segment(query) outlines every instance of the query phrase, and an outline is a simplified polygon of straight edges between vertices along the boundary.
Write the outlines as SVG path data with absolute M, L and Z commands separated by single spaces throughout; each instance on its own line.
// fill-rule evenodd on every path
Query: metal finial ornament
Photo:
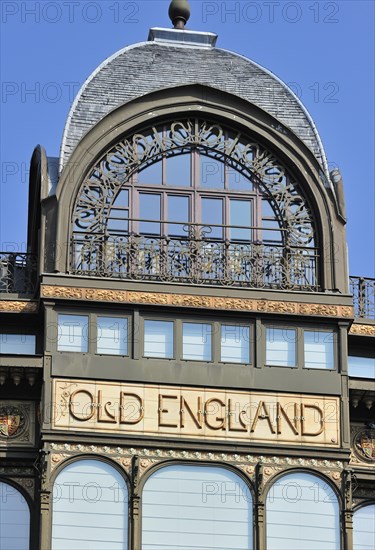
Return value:
M 183 30 L 186 24 L 190 17 L 190 8 L 188 0 L 172 0 L 172 1 L 169 7 L 169 16 L 173 24 L 175 29 Z

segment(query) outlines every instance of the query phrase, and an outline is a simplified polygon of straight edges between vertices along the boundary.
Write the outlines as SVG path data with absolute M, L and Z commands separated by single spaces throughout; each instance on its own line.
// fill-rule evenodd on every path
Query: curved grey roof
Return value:
M 77 144 L 90 129 L 112 110 L 131 100 L 158 90 L 184 85 L 199 84 L 209 86 L 233 94 L 259 107 L 273 116 L 297 135 L 313 153 L 328 176 L 327 163 L 321 140 L 311 117 L 300 101 L 282 81 L 270 72 L 254 62 L 238 54 L 214 47 L 216 35 L 209 33 L 201 33 L 174 31 L 163 29 L 152 29 L 150 33 L 151 40 L 124 48 L 103 62 L 88 78 L 77 95 L 69 113 L 65 126 L 60 155 L 60 168 L 63 168 Z

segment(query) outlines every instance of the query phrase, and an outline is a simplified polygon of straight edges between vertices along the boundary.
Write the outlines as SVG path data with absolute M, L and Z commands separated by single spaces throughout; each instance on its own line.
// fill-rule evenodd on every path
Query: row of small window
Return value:
M 169 359 L 176 359 L 175 346 L 175 330 L 181 331 L 179 335 L 182 341 L 182 359 L 187 360 L 209 362 L 213 360 L 213 351 L 216 333 L 213 323 L 183 322 L 176 325 L 176 321 L 144 319 L 143 324 L 143 356 L 148 358 Z M 295 367 L 299 364 L 297 344 L 299 334 L 297 329 L 266 327 L 266 364 L 274 366 Z M 220 324 L 220 361 L 226 363 L 237 363 L 248 364 L 252 362 L 252 355 L 250 336 L 251 326 L 242 325 Z M 98 316 L 96 326 L 97 333 L 96 342 L 96 354 L 128 355 L 128 318 L 123 318 Z M 335 369 L 334 355 L 335 333 L 331 331 L 305 330 L 303 331 L 304 349 L 304 367 L 318 369 Z M 64 315 L 60 314 L 58 318 L 59 336 L 56 348 L 61 351 L 88 352 L 89 332 L 88 316 Z
M 144 319 L 143 324 L 143 356 L 148 358 L 165 359 L 175 359 L 175 341 L 176 325 L 175 321 Z M 98 316 L 96 324 L 96 354 L 128 356 L 129 352 L 128 348 L 129 320 L 125 318 Z M 209 323 L 182 322 L 182 359 L 212 362 L 213 338 L 213 325 Z M 81 316 L 58 314 L 58 336 L 57 351 L 88 352 L 89 334 L 88 316 Z M 250 326 L 228 325 L 221 324 L 221 362 L 244 363 L 250 363 Z
M 96 316 L 96 353 L 105 355 L 129 356 L 129 318 L 123 317 Z M 148 358 L 171 359 L 175 358 L 175 344 L 176 322 L 146 319 L 143 323 L 143 356 Z M 251 327 L 243 325 L 220 324 L 220 361 L 227 363 L 248 364 L 252 362 L 252 347 Z M 298 329 L 266 327 L 266 365 L 292 367 L 299 365 L 297 347 Z M 213 361 L 213 338 L 215 334 L 212 323 L 182 322 L 182 358 L 188 360 Z M 334 332 L 303 329 L 304 357 L 304 368 L 334 369 Z M 84 353 L 88 351 L 90 325 L 88 316 L 58 314 L 57 350 Z M 31 334 L 19 334 L 1 333 L 0 338 L 0 354 L 36 355 L 36 336 Z M 361 378 L 375 378 L 375 359 L 370 357 L 349 356 L 349 376 Z

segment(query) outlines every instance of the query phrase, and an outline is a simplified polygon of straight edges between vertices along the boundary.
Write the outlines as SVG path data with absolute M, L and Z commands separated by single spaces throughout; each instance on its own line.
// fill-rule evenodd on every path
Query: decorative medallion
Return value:
M 14 438 L 19 437 L 26 428 L 27 420 L 24 413 L 20 408 L 13 406 L 2 406 L 0 409 L 0 438 Z
M 27 401 L 5 401 L 0 401 L 0 448 L 15 446 L 30 447 L 34 447 L 35 443 L 35 403 Z
M 365 430 L 358 432 L 354 439 L 354 449 L 357 455 L 360 459 L 371 463 L 375 463 L 375 430 L 369 429 Z

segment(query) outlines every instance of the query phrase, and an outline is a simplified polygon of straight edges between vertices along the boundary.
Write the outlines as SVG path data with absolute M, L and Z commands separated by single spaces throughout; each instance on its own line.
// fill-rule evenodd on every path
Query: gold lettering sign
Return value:
M 53 384 L 54 404 L 53 429 L 119 434 L 145 435 L 164 438 L 168 437 L 195 438 L 213 440 L 247 442 L 267 442 L 298 445 L 321 445 L 335 447 L 340 446 L 339 399 L 334 397 L 310 396 L 298 394 L 285 394 L 232 391 L 217 389 L 159 386 L 143 384 L 127 384 L 72 380 L 55 380 Z

